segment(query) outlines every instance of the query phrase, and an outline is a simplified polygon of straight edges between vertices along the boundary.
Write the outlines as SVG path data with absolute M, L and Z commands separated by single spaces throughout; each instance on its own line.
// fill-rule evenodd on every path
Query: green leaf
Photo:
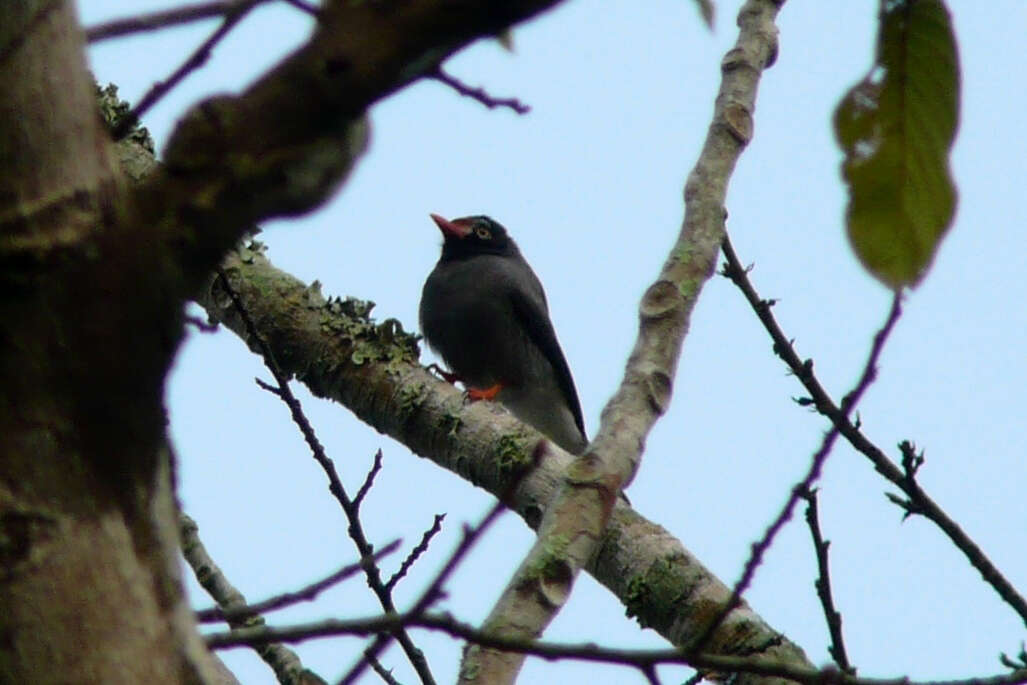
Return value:
M 956 191 L 949 168 L 949 153 L 958 127 L 960 82 L 957 48 L 948 12 L 942 0 L 882 0 L 876 61 L 868 76 L 848 91 L 839 104 L 834 115 L 835 135 L 845 155 L 841 173 L 850 190 L 846 216 L 848 235 L 856 255 L 872 275 L 894 289 L 917 284 L 925 274 L 955 213 Z

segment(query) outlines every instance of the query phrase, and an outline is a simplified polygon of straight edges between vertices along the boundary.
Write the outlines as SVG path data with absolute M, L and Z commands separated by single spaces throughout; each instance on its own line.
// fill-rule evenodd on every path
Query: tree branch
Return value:
M 798 502 L 819 478 L 825 463 L 831 452 L 839 434 L 837 427 L 833 425 L 825 434 L 818 449 L 811 458 L 809 468 L 801 481 L 793 487 L 787 501 L 761 538 L 752 545 L 752 551 L 744 566 L 743 572 L 733 587 L 731 600 L 718 612 L 716 617 L 696 644 L 696 648 L 701 648 L 741 599 L 742 594 L 749 586 L 765 554 L 780 531 L 791 518 Z M 901 313 L 901 295 L 896 293 L 885 321 L 881 328 L 875 333 L 869 354 L 860 377 L 853 389 L 847 394 L 842 409 L 844 417 L 850 412 L 876 377 L 878 359 L 884 345 Z M 736 277 L 735 268 L 729 265 L 724 272 L 730 278 Z M 723 244 L 726 252 L 730 247 L 729 238 L 725 235 Z M 811 369 L 812 364 L 804 365 Z
M 199 3 L 110 21 L 85 29 L 86 41 L 92 43 L 135 33 L 153 31 L 214 17 L 224 17 L 236 11 L 243 6 L 264 3 L 270 0 L 216 0 L 209 2 Z
M 158 101 L 192 72 L 206 64 L 215 46 L 258 4 L 265 0 L 246 0 L 234 4 L 225 14 L 221 25 L 199 46 L 186 59 L 166 80 L 156 82 L 121 121 L 112 133 L 115 140 L 119 140 L 129 133 L 140 120 L 141 116 L 154 106 Z
M 343 567 L 323 578 L 298 590 L 282 593 L 261 601 L 228 608 L 220 604 L 234 603 L 234 595 L 230 592 L 222 598 L 215 597 L 220 605 L 196 611 L 197 622 L 231 621 L 247 617 L 251 615 L 273 611 L 302 602 L 314 600 L 320 593 L 361 572 L 364 560 Z M 398 539 L 391 542 L 374 552 L 373 559 L 376 562 L 398 549 L 401 541 Z M 199 572 L 199 568 L 194 565 L 194 571 Z
M 463 623 L 444 613 L 417 615 L 409 613 L 348 620 L 331 620 L 278 628 L 250 628 L 207 636 L 207 645 L 213 649 L 242 645 L 260 644 L 265 641 L 297 641 L 323 637 L 382 632 L 395 624 L 438 631 L 475 643 L 537 656 L 548 659 L 571 659 L 632 666 L 640 668 L 662 664 L 682 664 L 717 673 L 739 673 L 782 679 L 812 685 L 1015 685 L 1027 682 L 1027 668 L 996 675 L 944 681 L 914 681 L 907 677 L 889 678 L 865 678 L 849 675 L 832 668 L 817 669 L 758 656 L 722 656 L 707 654 L 690 654 L 680 649 L 647 650 L 609 649 L 590 644 L 561 644 L 501 637 Z
M 144 237 L 151 246 L 155 240 L 170 247 L 182 272 L 182 296 L 191 295 L 224 254 L 259 220 L 309 211 L 327 200 L 342 183 L 367 144 L 368 127 L 363 115 L 368 106 L 413 81 L 433 74 L 442 60 L 480 36 L 491 36 L 556 4 L 558 0 L 510 0 L 503 2 L 456 0 L 415 0 L 395 4 L 385 13 L 378 4 L 334 1 L 326 3 L 311 39 L 240 95 L 219 95 L 197 105 L 181 119 L 164 149 L 165 166 L 134 191 L 134 223 L 148 227 Z
M 936 524 L 979 572 L 983 578 L 1020 617 L 1027 625 L 1027 602 L 1024 598 L 975 543 L 916 482 L 915 474 L 923 458 L 912 454 L 912 444 L 905 440 L 900 446 L 903 456 L 901 470 L 873 443 L 847 417 L 847 411 L 859 396 L 851 393 L 844 398 L 839 408 L 814 375 L 812 361 L 802 362 L 788 338 L 783 332 L 770 311 L 772 303 L 762 299 L 755 291 L 729 240 L 725 239 L 724 252 L 727 262 L 724 274 L 741 290 L 774 342 L 774 351 L 781 358 L 810 394 L 809 404 L 832 422 L 833 429 L 845 437 L 852 446 L 870 460 L 878 473 L 902 490 L 909 500 L 900 500 L 908 515 L 915 513 L 922 515 Z
M 236 610 L 247 605 L 245 597 L 234 587 L 211 557 L 199 537 L 197 524 L 187 514 L 179 513 L 179 522 L 182 552 L 199 583 L 229 616 L 226 620 L 234 628 L 247 628 L 264 627 L 264 618 L 251 612 L 236 616 Z M 279 641 L 268 641 L 252 647 L 274 672 L 277 680 L 284 685 L 301 685 L 306 671 L 297 654 Z
M 413 615 L 421 615 L 442 597 L 444 585 L 466 555 L 490 526 L 496 521 L 506 508 L 502 501 L 498 501 L 476 525 L 472 527 L 465 525 L 461 539 L 457 546 L 415 603 L 409 613 Z M 374 643 L 366 649 L 362 659 L 344 675 L 340 681 L 340 685 L 349 685 L 355 682 L 363 670 L 365 664 L 373 664 L 376 658 L 388 645 L 389 639 L 388 634 L 379 633 Z
M 417 361 L 416 342 L 392 319 L 379 324 L 369 318 L 367 304 L 354 299 L 324 299 L 316 287 L 309 287 L 270 265 L 257 242 L 230 254 L 223 270 L 286 373 L 302 373 L 302 381 L 315 395 L 341 402 L 364 422 L 405 444 L 414 451 L 500 497 L 509 492 L 508 504 L 534 528 L 572 461 L 566 453 L 554 449 L 538 460 L 535 450 L 542 436 L 501 409 L 484 403 L 465 404 L 461 392 L 430 375 Z M 686 644 L 700 635 L 711 618 L 696 607 L 720 606 L 728 600 L 731 592 L 665 530 L 640 516 L 620 500 L 614 506 L 610 523 L 586 569 L 622 601 L 643 626 L 654 628 L 674 644 Z M 786 640 L 743 604 L 728 618 L 733 640 L 711 646 L 711 651 L 738 654 L 763 654 L 784 661 L 810 666 L 798 648 Z M 230 302 L 216 288 L 202 291 L 198 299 L 207 312 L 255 348 L 255 344 Z M 523 477 L 513 492 L 509 487 Z
M 496 98 L 492 96 L 483 88 L 477 88 L 469 86 L 447 72 L 440 65 L 435 72 L 430 75 L 430 77 L 448 86 L 461 95 L 476 100 L 488 108 L 506 107 L 521 115 L 528 113 L 531 108 L 516 98 Z
M 557 496 L 546 512 L 536 541 L 485 622 L 484 629 L 505 637 L 538 638 L 569 597 L 575 578 L 593 554 L 620 490 L 631 482 L 640 465 L 643 446 L 653 425 L 669 406 L 680 353 L 694 307 L 705 284 L 713 274 L 723 233 L 724 205 L 729 180 L 737 160 L 751 138 L 757 88 L 762 71 L 774 61 L 777 32 L 774 22 L 780 3 L 769 0 L 748 0 L 739 11 L 739 37 L 722 62 L 722 81 L 704 147 L 685 185 L 685 216 L 678 238 L 656 280 L 647 290 L 639 306 L 639 332 L 620 385 L 602 412 L 602 421 L 592 445 L 573 462 Z M 523 655 L 473 646 L 465 652 L 462 667 L 466 683 L 512 683 L 523 662 Z

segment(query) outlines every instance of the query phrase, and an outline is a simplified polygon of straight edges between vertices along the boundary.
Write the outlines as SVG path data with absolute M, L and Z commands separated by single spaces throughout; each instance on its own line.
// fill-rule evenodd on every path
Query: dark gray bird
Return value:
M 442 357 L 453 373 L 445 374 L 448 380 L 459 380 L 466 385 L 472 399 L 498 399 L 518 418 L 536 428 L 570 453 L 581 454 L 588 445 L 580 405 L 571 373 L 555 334 L 542 285 L 502 225 L 486 216 L 471 216 L 450 221 L 434 214 L 430 215 L 444 236 L 441 257 L 424 284 L 420 306 L 420 326 L 427 343 Z

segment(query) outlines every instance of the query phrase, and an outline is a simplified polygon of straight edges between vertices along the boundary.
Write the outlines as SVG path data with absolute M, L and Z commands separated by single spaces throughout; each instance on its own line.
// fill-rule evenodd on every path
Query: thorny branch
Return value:
M 425 531 L 419 544 L 415 546 L 404 560 L 397 571 L 392 575 L 386 583 L 386 587 L 391 590 L 406 574 L 420 556 L 427 551 L 431 539 L 441 531 L 441 524 L 445 517 L 445 514 L 436 514 L 434 518 L 433 524 L 429 529 Z
M 450 87 L 460 95 L 474 99 L 490 109 L 501 107 L 509 108 L 518 114 L 523 115 L 530 111 L 530 106 L 523 104 L 518 98 L 495 98 L 482 88 L 469 86 L 447 72 L 440 65 L 430 77 Z
M 935 523 L 978 571 L 982 577 L 1020 617 L 1027 625 L 1027 601 L 956 522 L 922 489 L 915 478 L 916 472 L 923 460 L 922 454 L 916 456 L 911 442 L 905 441 L 899 446 L 903 456 L 901 469 L 878 447 L 863 434 L 858 423 L 849 420 L 847 414 L 858 398 L 858 394 L 851 393 L 844 398 L 841 407 L 836 405 L 814 374 L 811 360 L 802 362 L 770 311 L 772 302 L 761 298 L 754 289 L 729 240 L 725 238 L 723 249 L 727 262 L 723 272 L 742 292 L 773 340 L 775 353 L 781 358 L 810 394 L 809 404 L 831 421 L 834 431 L 845 437 L 852 446 L 870 460 L 879 474 L 903 491 L 908 499 L 900 501 L 907 515 L 920 514 Z M 891 495 L 892 502 L 899 499 Z M 875 337 L 875 348 L 879 342 Z
M 741 602 L 741 596 L 748 587 L 764 556 L 777 534 L 792 517 L 795 507 L 805 492 L 809 491 L 817 480 L 840 432 L 837 424 L 833 424 L 824 437 L 819 448 L 811 459 L 810 466 L 802 480 L 795 486 L 781 511 L 765 532 L 761 539 L 752 545 L 752 550 L 741 575 L 734 587 L 730 598 L 701 637 L 695 643 L 695 649 L 701 649 L 723 621 Z M 885 322 L 875 335 L 871 349 L 859 379 L 853 388 L 846 396 L 839 413 L 844 420 L 876 377 L 878 359 L 884 344 L 901 314 L 901 294 L 896 294 Z M 739 279 L 746 278 L 746 273 L 738 261 L 726 232 L 721 246 L 728 259 L 721 273 L 737 284 Z M 769 316 L 770 303 L 759 299 L 755 306 L 758 313 L 763 312 Z M 798 366 L 802 372 L 812 375 L 812 361 L 807 361 Z M 791 344 L 786 340 L 784 344 L 791 350 Z M 775 351 L 780 346 L 775 338 Z

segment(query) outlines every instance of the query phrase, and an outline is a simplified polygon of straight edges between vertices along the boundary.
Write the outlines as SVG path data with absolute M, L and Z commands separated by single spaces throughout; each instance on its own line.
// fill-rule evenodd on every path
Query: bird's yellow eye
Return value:
M 491 239 L 491 232 L 486 228 L 482 226 L 477 226 L 475 229 L 475 233 L 477 237 L 483 240 L 487 240 Z

